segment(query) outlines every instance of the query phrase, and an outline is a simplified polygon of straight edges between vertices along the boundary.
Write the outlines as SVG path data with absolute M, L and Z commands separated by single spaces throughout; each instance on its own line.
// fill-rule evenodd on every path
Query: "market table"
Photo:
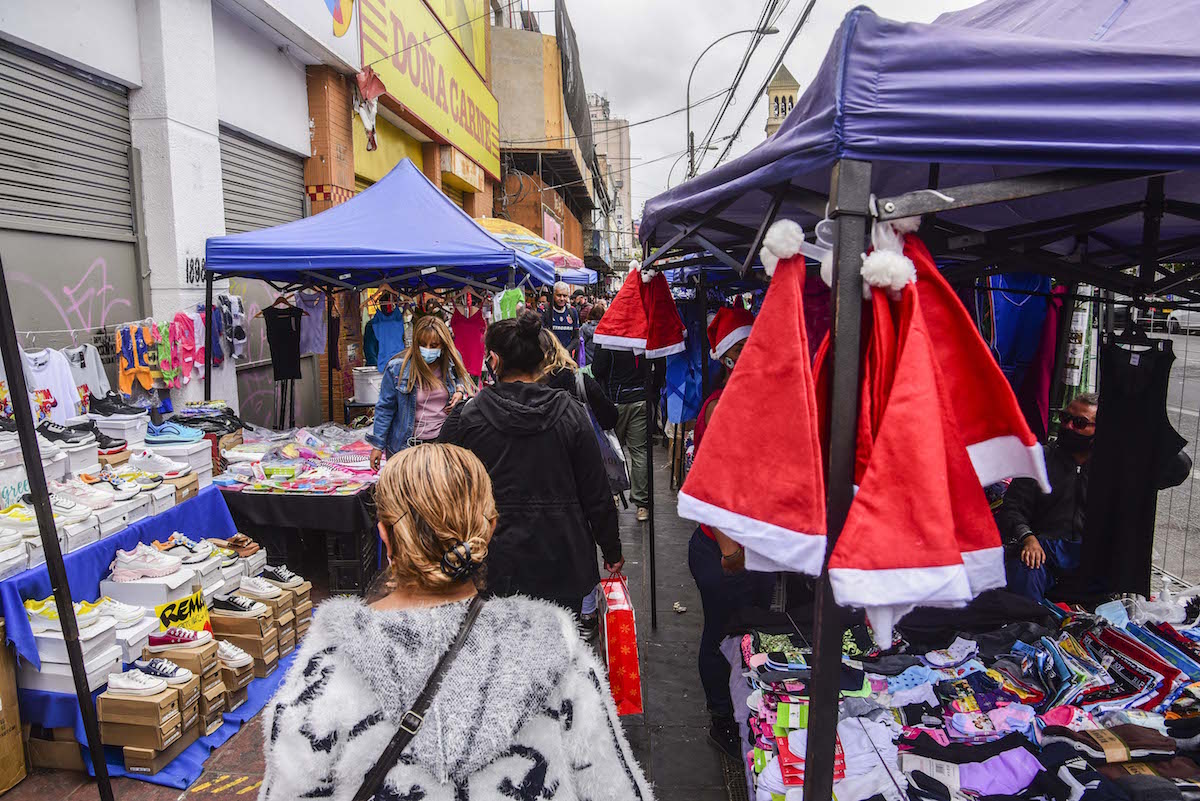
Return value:
M 373 485 L 353 495 L 285 493 L 251 493 L 224 487 L 221 494 L 238 529 L 266 547 L 272 562 L 294 562 L 301 531 L 315 531 L 325 536 L 330 593 L 363 593 L 379 564 L 379 539 L 375 533 L 376 512 Z

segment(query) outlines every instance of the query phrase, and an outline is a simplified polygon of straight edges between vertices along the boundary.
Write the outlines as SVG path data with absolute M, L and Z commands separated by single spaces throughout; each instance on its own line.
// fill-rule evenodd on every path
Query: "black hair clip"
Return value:
M 478 565 L 472 561 L 470 547 L 465 542 L 457 541 L 455 545 L 442 556 L 441 563 L 441 570 L 448 576 L 456 580 L 465 579 L 473 573 Z

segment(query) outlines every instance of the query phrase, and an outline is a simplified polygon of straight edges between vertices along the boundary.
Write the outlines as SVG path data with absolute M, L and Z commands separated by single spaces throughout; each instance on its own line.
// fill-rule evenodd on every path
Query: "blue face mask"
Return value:
M 438 360 L 442 353 L 442 348 L 432 348 L 420 347 L 419 349 L 423 360 L 427 363 L 432 363 Z

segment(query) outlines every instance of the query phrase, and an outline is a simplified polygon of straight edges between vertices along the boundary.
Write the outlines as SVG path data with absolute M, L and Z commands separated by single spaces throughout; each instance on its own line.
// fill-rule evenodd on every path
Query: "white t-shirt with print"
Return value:
M 78 414 L 79 396 L 68 360 L 61 352 L 48 349 L 23 353 L 28 384 L 35 420 L 39 423 L 46 419 L 65 425 L 70 418 Z
M 62 353 L 67 359 L 80 401 L 81 410 L 87 412 L 90 397 L 102 397 L 110 391 L 110 383 L 102 365 L 98 349 L 93 344 L 88 343 L 80 346 L 63 348 Z

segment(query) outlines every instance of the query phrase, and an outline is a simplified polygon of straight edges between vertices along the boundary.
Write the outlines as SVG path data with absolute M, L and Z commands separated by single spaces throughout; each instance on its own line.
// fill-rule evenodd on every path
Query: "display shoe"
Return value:
M 108 617 L 115 621 L 117 628 L 124 628 L 137 623 L 146 617 L 146 608 L 119 602 L 107 596 L 103 596 L 94 603 L 84 602 L 81 606 L 89 611 L 94 610 L 102 617 Z
M 211 558 L 215 550 L 215 546 L 205 540 L 195 541 L 180 532 L 174 532 L 168 539 L 162 542 L 154 542 L 153 547 L 162 552 L 181 558 L 184 564 L 196 564 L 206 561 Z
M 61 623 L 54 597 L 52 596 L 43 600 L 28 600 L 23 603 L 32 631 L 61 630 Z M 83 604 L 77 603 L 74 607 L 77 625 L 82 628 L 99 619 L 100 615 L 95 609 L 84 609 Z
M 93 510 L 106 508 L 114 502 L 114 493 L 102 491 L 86 484 L 81 481 L 73 479 L 63 482 L 51 480 L 47 482 L 51 492 L 58 496 L 67 498 L 83 506 Z
M 72 430 L 90 433 L 95 437 L 99 455 L 111 455 L 125 450 L 128 442 L 124 439 L 109 436 L 100 430 L 94 420 L 89 419 L 85 422 L 74 424 L 67 427 Z
M 121 673 L 109 673 L 108 688 L 109 692 L 116 695 L 141 696 L 155 695 L 166 690 L 168 686 L 167 680 L 135 669 Z
M 38 433 L 37 440 L 40 457 L 45 462 L 51 460 L 64 450 L 57 444 Z
M 89 402 L 89 417 L 96 419 L 100 418 L 115 419 L 135 419 L 148 415 L 147 410 L 125 403 L 117 392 L 110 390 L 104 397 L 93 396 Z
M 155 653 L 170 650 L 176 648 L 185 648 L 204 644 L 213 638 L 208 631 L 196 631 L 179 627 L 171 627 L 163 632 L 149 634 L 149 641 L 148 650 Z
M 191 680 L 194 674 L 191 670 L 184 668 L 165 658 L 157 657 L 147 660 L 136 660 L 133 664 L 134 668 L 149 676 L 163 680 L 169 685 L 178 685 L 185 684 Z
M 238 533 L 226 540 L 215 538 L 208 538 L 208 541 L 217 546 L 233 550 L 239 557 L 245 558 L 257 553 L 259 549 L 259 545 L 244 534 Z
M 115 501 L 129 500 L 141 491 L 141 486 L 135 482 L 117 474 L 106 466 L 98 473 L 81 473 L 79 479 L 86 484 L 96 486 L 103 491 L 112 493 Z
M 46 419 L 37 428 L 38 433 L 61 448 L 69 450 L 96 444 L 96 437 L 89 431 L 82 431 L 66 427 Z
M 268 607 L 262 603 L 240 595 L 231 595 L 224 598 L 217 598 L 213 601 L 211 610 L 215 613 L 236 617 L 255 617 L 266 611 Z
M 252 657 L 246 652 L 229 642 L 222 640 L 218 640 L 218 659 L 221 665 L 226 668 L 235 669 L 247 666 L 253 663 Z
M 212 540 L 204 540 L 214 546 L 213 553 L 221 559 L 220 567 L 225 568 L 231 567 L 237 564 L 238 558 L 237 554 L 231 549 L 225 548 L 215 544 Z
M 34 511 L 22 503 L 17 503 L 0 510 L 0 526 L 20 531 L 24 534 L 31 531 L 36 537 L 38 525 Z
M 182 561 L 176 557 L 161 553 L 140 543 L 138 547 L 130 551 L 118 550 L 111 565 L 112 581 L 125 582 L 143 578 L 165 576 L 177 572 L 182 565 Z
M 192 443 L 204 439 L 204 432 L 198 429 L 187 427 L 175 422 L 165 422 L 160 425 L 150 424 L 145 439 L 148 444 Z
M 267 566 L 263 571 L 260 577 L 265 580 L 281 588 L 291 588 L 299 586 L 304 583 L 304 579 L 288 569 L 285 564 L 276 566 Z
M 22 543 L 22 535 L 21 531 L 11 528 L 0 527 L 0 551 L 15 547 Z
M 132 455 L 128 463 L 130 467 L 148 473 L 160 475 L 165 478 L 176 478 L 185 476 L 192 472 L 192 468 L 190 464 L 183 462 L 177 462 L 148 450 L 143 450 Z
M 242 576 L 240 580 L 240 584 L 239 588 L 241 593 L 252 598 L 262 598 L 271 599 L 279 597 L 283 591 L 280 588 L 269 582 L 257 577 Z

